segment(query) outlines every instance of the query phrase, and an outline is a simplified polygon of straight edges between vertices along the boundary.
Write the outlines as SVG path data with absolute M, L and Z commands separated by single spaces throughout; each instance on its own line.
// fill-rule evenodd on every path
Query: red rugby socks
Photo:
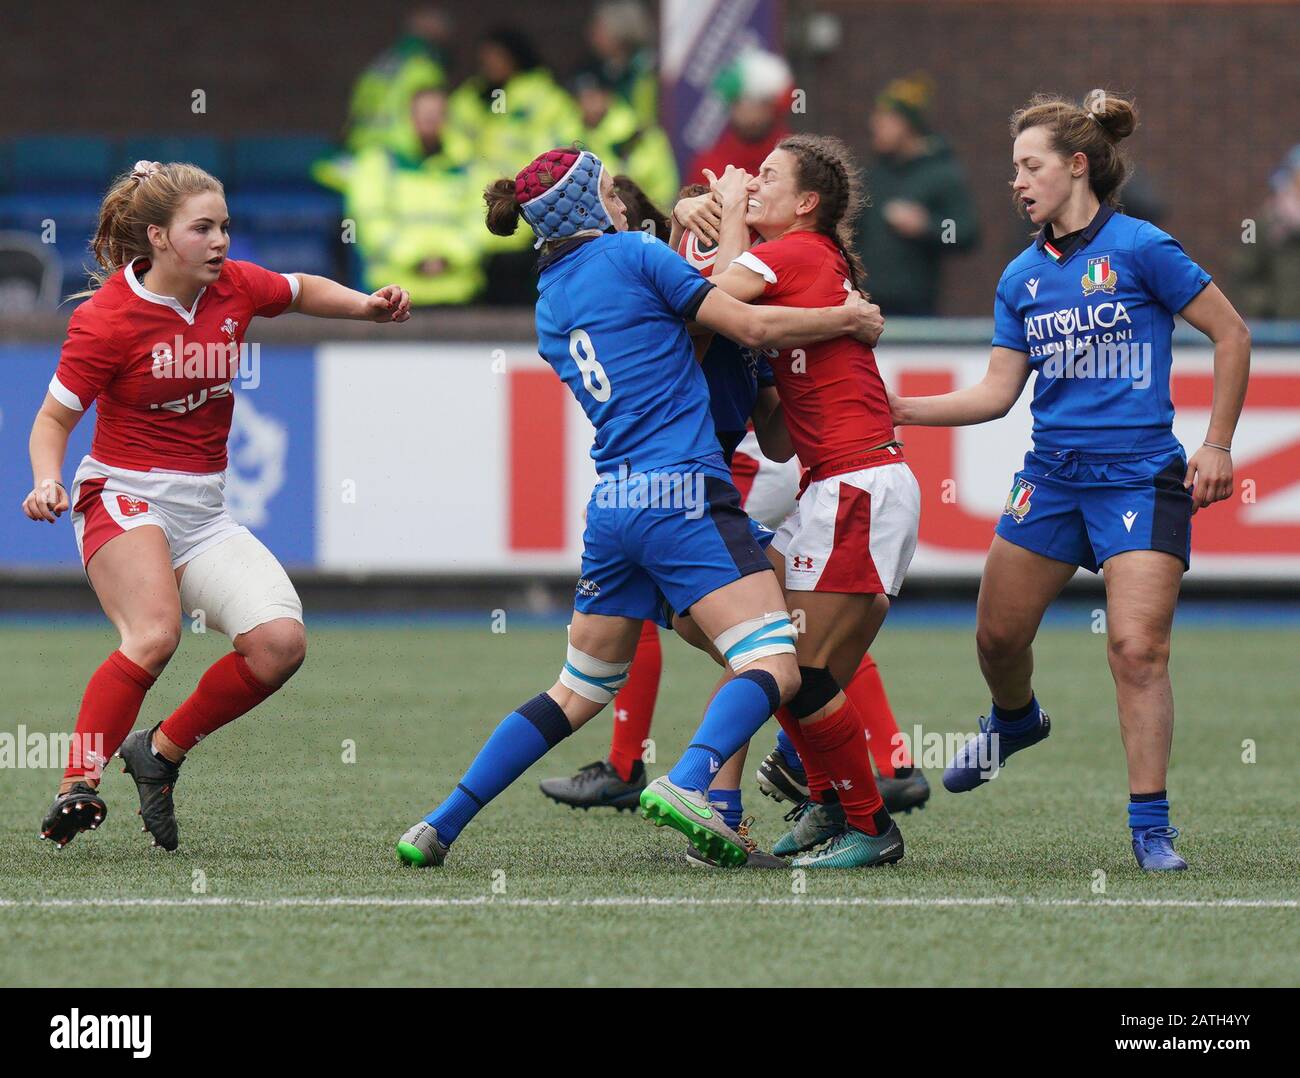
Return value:
M 170 716 L 161 725 L 160 732 L 186 753 L 204 737 L 249 711 L 274 693 L 276 689 L 264 685 L 256 679 L 243 656 L 236 652 L 231 652 L 211 666 L 202 677 L 194 693 Z
M 814 750 L 809 746 L 805 728 L 791 714 L 784 705 L 774 714 L 777 720 L 794 745 L 803 764 L 810 792 L 810 798 L 817 803 L 823 803 L 834 798 L 829 779 L 822 768 Z
M 662 672 L 662 648 L 657 625 L 648 619 L 643 625 L 636 652 L 628 673 L 628 680 L 615 696 L 613 730 L 609 758 L 612 765 L 624 781 L 630 781 L 635 764 L 642 759 L 643 743 L 649 735 Z
M 814 760 L 818 768 L 825 773 L 844 810 L 849 824 L 871 835 L 880 834 L 880 828 L 888 826 L 888 814 L 884 812 L 883 801 L 877 787 L 862 723 L 851 700 L 846 697 L 844 704 L 833 713 L 803 727 L 803 733 L 808 749 L 805 761 L 810 767 Z
M 896 767 L 911 768 L 912 762 L 893 713 L 877 666 L 870 654 L 866 654 L 844 692 L 852 702 L 868 733 L 868 746 L 880 775 L 887 778 L 894 777 Z
M 93 674 L 84 693 L 77 719 L 67 767 L 64 774 L 65 784 L 72 785 L 66 780 L 84 780 L 93 785 L 98 783 L 104 764 L 115 753 L 134 725 L 146 694 L 155 682 L 156 678 L 117 650 L 112 653 Z

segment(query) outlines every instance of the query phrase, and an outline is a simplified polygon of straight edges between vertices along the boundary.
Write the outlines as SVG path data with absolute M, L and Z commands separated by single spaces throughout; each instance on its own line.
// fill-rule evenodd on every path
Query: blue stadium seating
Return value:
M 245 257 L 269 269 L 281 272 L 299 272 L 337 278 L 338 268 L 334 245 L 328 236 L 290 233 L 276 234 L 261 233 L 246 238 L 247 242 L 240 245 L 250 252 Z
M 111 172 L 111 141 L 105 137 L 88 135 L 34 135 L 14 138 L 9 146 L 9 185 L 13 191 L 71 191 L 90 189 L 102 191 Z
M 237 188 L 228 194 L 227 203 L 232 219 L 232 229 L 258 231 L 299 231 L 320 233 L 337 238 L 340 232 L 342 209 L 340 196 L 317 188 L 306 188 L 294 191 L 250 191 Z
M 310 190 L 317 189 L 311 178 L 310 171 L 313 162 L 336 151 L 334 144 L 328 139 L 319 136 L 286 134 L 275 136 L 252 136 L 236 139 L 233 146 L 232 174 L 229 178 L 232 187 L 241 190 L 299 188 Z

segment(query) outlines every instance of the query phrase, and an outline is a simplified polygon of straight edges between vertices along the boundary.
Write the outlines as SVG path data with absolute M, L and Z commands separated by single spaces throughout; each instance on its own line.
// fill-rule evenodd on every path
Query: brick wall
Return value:
M 911 2 L 823 0 L 791 5 L 789 46 L 798 58 L 794 17 L 802 10 L 830 11 L 841 17 L 844 33 L 839 49 L 815 63 L 798 62 L 808 90 L 808 114 L 801 126 L 838 134 L 866 155 L 865 117 L 878 90 L 892 78 L 924 68 L 937 83 L 934 125 L 950 139 L 970 178 L 985 232 L 981 248 L 948 261 L 944 292 L 945 314 L 990 314 L 995 283 L 1008 259 L 1025 245 L 1028 227 L 1009 207 L 1010 143 L 1008 115 L 1039 89 L 1080 97 L 1096 86 L 1136 94 L 1141 126 L 1124 145 L 1135 165 L 1151 180 L 1168 210 L 1162 225 L 1180 240 L 1191 255 L 1224 281 L 1240 237 L 1242 219 L 1256 215 L 1272 172 L 1288 149 L 1300 140 L 1300 8 L 1292 4 L 1128 2 Z
M 1300 7 L 1279 3 L 1062 2 L 1008 3 L 997 0 L 787 0 L 788 23 L 810 10 L 834 12 L 845 31 L 839 50 L 810 64 L 802 58 L 793 29 L 787 39 L 809 107 L 797 126 L 839 134 L 865 153 L 865 118 L 875 94 L 889 79 L 922 67 L 938 84 L 934 123 L 949 137 L 969 173 L 986 231 L 981 249 L 950 261 L 945 292 L 946 313 L 988 314 L 995 279 L 1026 233 L 1009 208 L 1007 115 L 1036 89 L 1052 89 L 1080 96 L 1095 85 L 1135 92 L 1144 124 L 1126 146 L 1169 206 L 1165 224 L 1210 271 L 1223 275 L 1240 237 L 1240 221 L 1256 212 L 1272 169 L 1300 135 Z M 40 131 L 99 131 L 115 134 L 170 130 L 223 135 L 260 130 L 336 131 L 356 72 L 394 39 L 407 3 L 373 0 L 364 6 L 240 1 L 211 4 L 51 3 L 31 6 L 3 0 L 0 16 L 0 135 Z M 474 5 L 455 4 L 462 74 L 471 61 L 469 44 L 480 31 L 502 21 L 533 34 L 554 65 L 565 71 L 579 60 L 588 0 L 551 0 L 537 4 L 484 0 Z M 191 91 L 206 90 L 208 112 L 200 117 L 190 112 Z

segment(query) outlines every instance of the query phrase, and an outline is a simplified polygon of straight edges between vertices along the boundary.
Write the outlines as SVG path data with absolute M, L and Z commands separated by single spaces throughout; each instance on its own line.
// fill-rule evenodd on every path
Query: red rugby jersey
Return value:
M 785 421 L 799 459 L 806 468 L 815 469 L 851 461 L 894 437 L 887 394 L 870 347 L 847 336 L 793 349 L 767 351 L 782 403 Z M 823 307 L 842 303 L 851 287 L 847 262 L 834 241 L 823 233 L 801 230 L 755 246 L 736 261 L 763 277 L 766 286 L 758 302 L 793 307 Z
M 61 404 L 80 411 L 96 402 L 98 415 L 90 455 L 106 465 L 127 469 L 209 473 L 225 470 L 233 406 L 232 382 L 239 376 L 239 349 L 252 317 L 280 314 L 297 295 L 297 279 L 247 262 L 226 260 L 216 281 L 202 290 L 189 311 L 176 300 L 149 292 L 140 282 L 149 265 L 143 258 L 117 272 L 73 313 L 50 392 Z

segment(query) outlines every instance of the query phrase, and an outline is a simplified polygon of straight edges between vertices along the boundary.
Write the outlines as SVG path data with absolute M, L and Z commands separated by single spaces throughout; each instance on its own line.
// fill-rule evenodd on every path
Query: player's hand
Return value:
M 1192 512 L 1228 498 L 1233 492 L 1233 465 L 1231 453 L 1202 444 L 1189 460 L 1183 484 L 1184 488 L 1190 491 L 1193 501 Z
M 408 320 L 410 316 L 410 297 L 406 290 L 396 285 L 388 285 L 367 297 L 366 309 L 363 318 L 379 323 L 393 322 L 398 323 Z
M 47 479 L 42 481 L 25 498 L 22 504 L 23 511 L 29 519 L 54 523 L 60 515 L 70 507 L 67 491 L 58 480 Z
M 846 297 L 845 306 L 853 313 L 853 327 L 848 334 L 869 347 L 874 347 L 883 332 L 884 322 L 880 307 L 871 302 L 859 291 L 850 291 Z
M 711 191 L 697 196 L 680 199 L 673 209 L 673 219 L 685 229 L 693 233 L 705 247 L 715 246 L 719 241 L 721 222 L 721 203 Z
M 711 171 L 705 168 L 702 172 L 708 181 L 711 189 L 721 200 L 724 208 L 738 204 L 745 205 L 748 199 L 747 186 L 753 178 L 748 172 L 728 163 L 721 178 L 717 176 Z
M 896 199 L 886 202 L 882 208 L 882 215 L 887 224 L 903 237 L 911 239 L 920 238 L 930 227 L 930 214 L 922 204 L 916 202 Z

